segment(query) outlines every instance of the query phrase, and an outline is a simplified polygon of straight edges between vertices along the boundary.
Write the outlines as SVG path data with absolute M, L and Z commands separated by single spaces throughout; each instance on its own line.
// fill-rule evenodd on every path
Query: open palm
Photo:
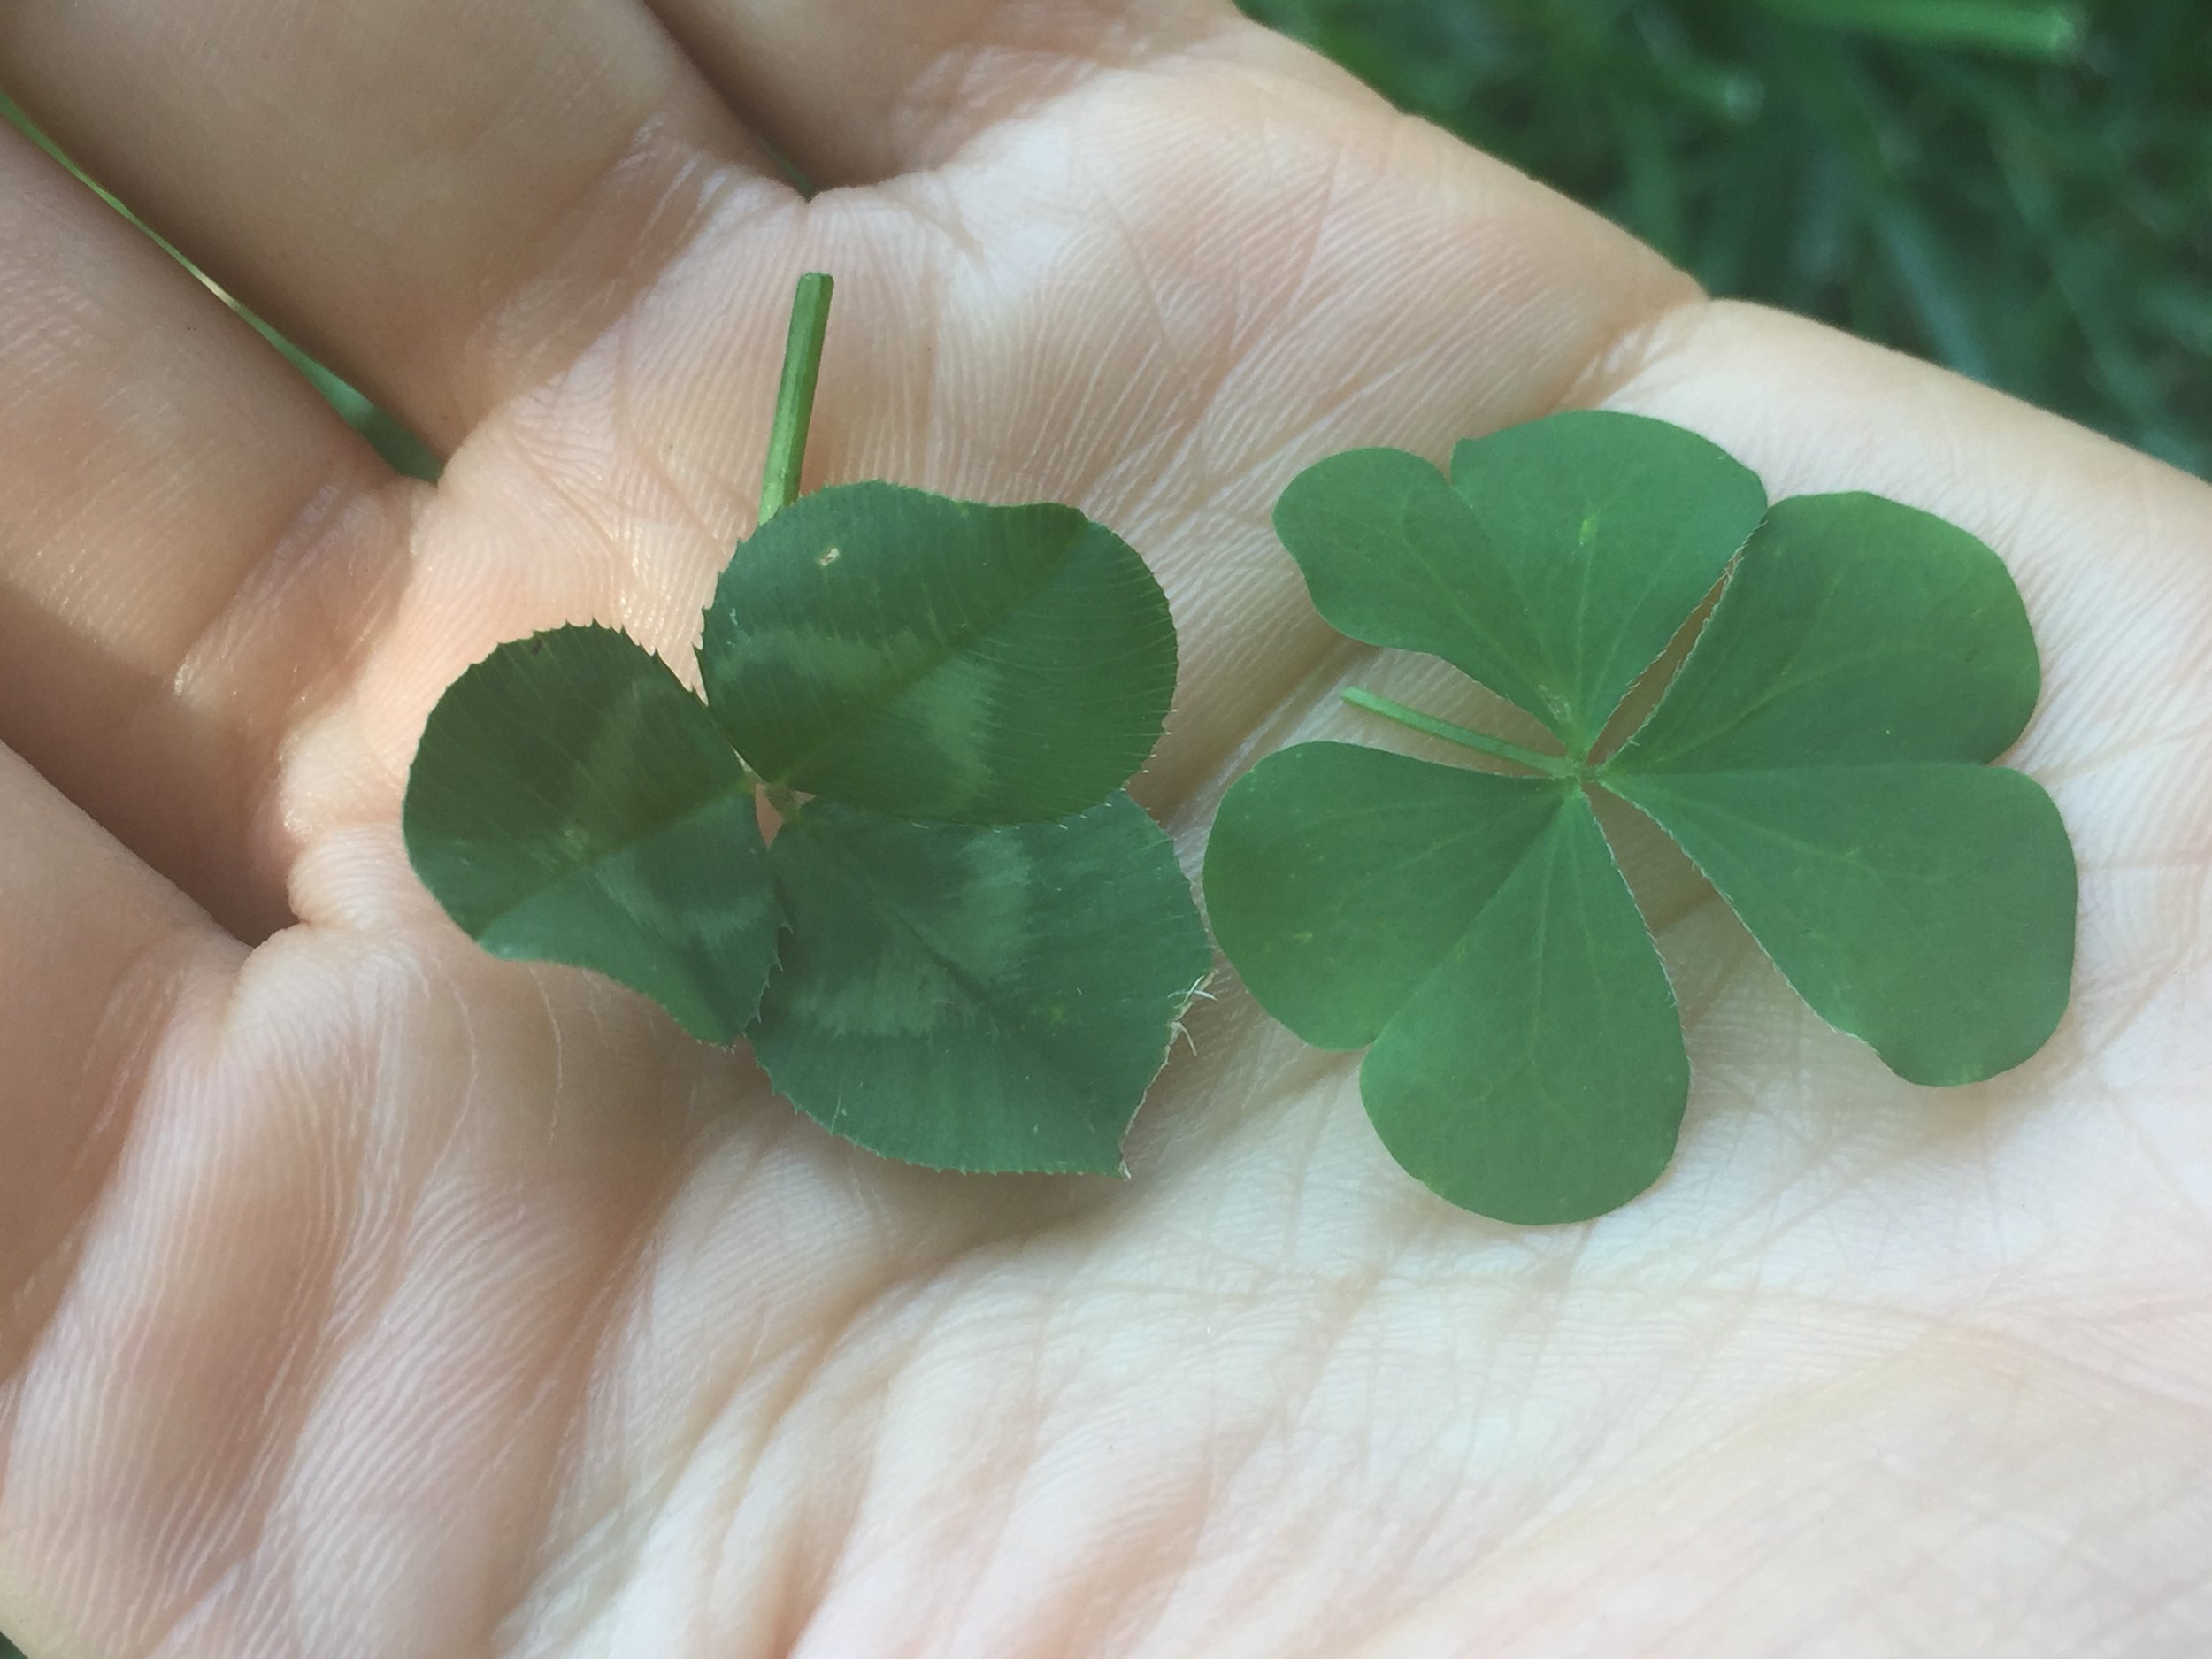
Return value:
M 180 246 L 455 454 L 436 490 L 394 479 L 219 303 L 21 142 L 0 154 L 0 1619 L 40 1655 L 985 1656 L 2197 1653 L 2212 1609 L 2212 491 L 2045 416 L 1802 322 L 1711 303 L 1626 238 L 1210 4 L 1156 0 L 29 0 L 0 16 L 0 80 Z M 1351 1059 L 1304 1050 L 1225 980 L 1139 1119 L 1128 1183 L 935 1177 L 854 1154 L 772 1099 L 746 1057 L 689 1044 L 654 1009 L 583 973 L 494 963 L 446 923 L 407 870 L 396 817 L 413 742 L 442 687 L 496 641 L 569 619 L 617 622 L 683 662 L 714 572 L 750 520 L 790 279 L 818 266 L 841 280 L 810 474 L 1079 504 L 1147 551 L 1177 604 L 1186 669 L 1170 736 L 1139 791 L 1194 856 L 1220 788 L 1258 752 L 1333 725 L 1346 673 L 1455 712 L 1418 662 L 1375 663 L 1322 629 L 1266 526 L 1272 497 L 1312 457 L 1367 442 L 1423 450 L 1571 403 L 1606 403 L 1681 421 L 1755 465 L 1773 494 L 1872 488 L 1967 524 L 2011 563 L 2046 649 L 2047 704 L 2016 758 L 2057 798 L 2082 858 L 2084 919 L 2075 1010 L 2037 1061 L 1979 1089 L 1920 1093 L 1807 1016 L 1725 912 L 1649 834 L 1626 847 L 1683 999 L 1698 1082 L 1677 1166 L 1650 1195 L 1588 1226 L 1519 1231 L 1449 1210 L 1394 1169 L 1363 1118 Z M 764 140 L 831 189 L 808 203 L 778 180 Z

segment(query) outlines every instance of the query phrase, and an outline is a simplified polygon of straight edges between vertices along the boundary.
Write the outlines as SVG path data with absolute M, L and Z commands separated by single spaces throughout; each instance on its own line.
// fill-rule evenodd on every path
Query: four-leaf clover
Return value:
M 502 647 L 450 687 L 430 718 L 409 780 L 403 824 L 413 865 L 453 918 L 493 953 L 593 968 L 657 1000 L 693 1036 L 722 1044 L 745 1035 L 780 1094 L 834 1132 L 878 1153 L 936 1167 L 978 1171 L 1118 1171 L 1121 1140 L 1212 959 L 1187 883 L 1167 838 L 1121 788 L 1157 742 L 1177 679 L 1176 636 L 1165 596 L 1139 556 L 1112 533 L 1067 505 L 980 505 L 873 481 L 827 488 L 795 501 L 829 285 L 815 277 L 802 284 L 760 527 L 723 572 L 698 648 L 704 702 L 643 646 L 604 627 L 566 627 Z M 782 818 L 772 845 L 761 829 L 762 794 Z
M 1925 513 L 1866 494 L 1767 502 L 1755 476 L 1703 439 L 1649 419 L 1589 411 L 1561 415 L 1458 446 L 1448 481 L 1425 460 L 1388 449 L 1340 454 L 1307 471 L 1284 495 L 1276 523 L 1325 619 L 1362 641 L 1434 654 L 1526 710 L 1558 737 L 1562 754 L 1540 753 L 1356 692 L 1353 702 L 1520 766 L 1513 776 L 1338 743 L 1305 744 L 1264 760 L 1230 790 L 1211 832 L 1203 882 L 1216 938 L 1263 1006 L 1317 1047 L 1365 1049 L 1361 1090 L 1380 1138 L 1406 1169 L 1454 1203 L 1511 1222 L 1578 1220 L 1619 1205 L 1655 1181 L 1671 1156 L 1689 1086 L 1684 1040 L 1667 974 L 1591 805 L 1601 792 L 1644 811 L 1682 847 L 1811 1008 L 1916 1084 L 1962 1084 L 2021 1064 L 2050 1036 L 2069 999 L 2077 893 L 2071 846 L 2050 798 L 2026 776 L 1986 765 L 2018 737 L 2038 701 L 2039 666 L 2023 603 L 2001 560 L 1971 535 Z M 1624 742 L 1603 741 L 1625 694 L 1724 577 L 1723 595 L 1655 710 Z

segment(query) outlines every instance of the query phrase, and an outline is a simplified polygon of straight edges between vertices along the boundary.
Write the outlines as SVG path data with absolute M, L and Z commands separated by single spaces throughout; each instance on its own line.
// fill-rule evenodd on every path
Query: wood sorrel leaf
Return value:
M 1900 1076 L 1932 1086 L 1976 1081 L 2023 1062 L 2049 1038 L 2069 1000 L 2077 894 L 2072 849 L 2054 804 L 2030 779 L 1985 765 L 2018 736 L 2037 700 L 2040 671 L 2025 611 L 2003 563 L 1977 539 L 1932 516 L 1868 495 L 1805 497 L 1779 503 L 1755 537 L 1684 668 L 1645 726 L 1599 775 L 1605 786 L 1655 818 L 1701 867 L 1807 1002 L 1828 1022 L 1868 1041 Z
M 1688 1087 L 1682 1039 L 1666 974 L 1581 791 L 1572 781 L 1497 776 L 1349 745 L 1314 742 L 1265 759 L 1226 794 L 1209 841 L 1204 885 L 1216 936 L 1263 1007 L 1317 1047 L 1348 1049 L 1373 1044 L 1361 1071 L 1363 1100 L 1381 1139 L 1405 1168 L 1450 1201 L 1505 1220 L 1544 1222 L 1584 1218 L 1624 1202 L 1655 1180 L 1671 1156 Z
M 1449 1202 L 1502 1220 L 1535 1225 L 1588 1218 L 1628 1202 L 1663 1172 L 1675 1147 L 1690 1081 L 1682 1030 L 1666 971 L 1584 794 L 1572 789 L 1481 914 L 1381 1034 L 1361 1067 L 1363 1098 L 1381 1141 L 1408 1171 Z
M 1279 537 L 1302 569 L 1317 609 L 1339 631 L 1371 643 L 1437 655 L 1525 710 L 1552 730 L 1572 756 L 1586 756 L 1634 679 L 1652 664 L 1758 523 L 1766 502 L 1757 477 L 1707 441 L 1661 421 L 1607 411 L 1573 411 L 1459 445 L 1449 484 L 1425 460 L 1391 449 L 1356 450 L 1308 468 L 1284 493 L 1274 517 Z
M 1662 702 L 1606 769 L 1608 772 L 1762 771 L 1808 763 L 1829 766 L 1906 761 L 1989 762 L 2019 737 L 2039 695 L 2039 661 L 2024 604 L 2001 559 L 1971 534 L 1931 514 L 1869 494 L 1797 497 L 1777 503 L 1746 549 L 1720 603 Z
M 1339 743 L 1301 744 L 1263 761 L 1226 792 L 1210 835 L 1202 879 L 1213 933 L 1261 1004 L 1302 1039 L 1320 1048 L 1347 1051 L 1368 1046 L 1467 932 L 1560 808 L 1563 785 L 1440 765 L 1379 749 Z
M 755 1011 L 773 962 L 780 911 L 749 778 L 705 708 L 659 659 L 618 632 L 598 627 L 567 627 L 502 647 L 451 686 L 431 715 L 410 778 L 403 819 L 413 867 L 448 912 L 487 949 L 502 956 L 564 963 L 600 972 L 658 1001 L 695 1037 L 732 1042 Z
M 1069 506 L 972 504 L 882 482 L 826 488 L 782 510 L 736 552 L 708 611 L 700 658 L 710 705 L 739 749 L 760 775 L 777 784 L 902 818 L 973 824 L 1045 822 L 1103 802 L 1141 766 L 1159 737 L 1176 679 L 1176 639 L 1165 597 L 1140 557 L 1111 533 Z
M 1166 1054 L 1178 1021 L 1210 969 L 1211 954 L 1169 840 L 1125 794 L 1060 823 L 988 827 L 902 822 L 816 799 L 779 832 L 771 854 L 793 927 L 750 1040 L 779 1093 L 834 1133 L 871 1150 L 919 1164 L 971 1171 L 1118 1171 L 1120 1141 Z
M 1931 516 L 1866 495 L 1782 502 L 1751 535 L 1700 639 L 1642 728 L 1609 760 L 1588 751 L 1631 680 L 1693 611 L 1760 511 L 1756 483 L 1697 439 L 1627 417 L 1558 417 L 1460 447 L 1450 488 L 1413 457 L 1368 450 L 1321 462 L 1286 492 L 1277 520 L 1325 617 L 1357 638 L 1440 655 L 1548 722 L 1569 753 L 1553 757 L 1355 688 L 1356 705 L 1539 775 L 1502 778 L 1323 743 L 1271 757 L 1227 792 L 1209 849 L 1204 886 L 1221 944 L 1263 1007 L 1319 1046 L 1371 1048 L 1360 1073 L 1368 1114 L 1401 1164 L 1443 1195 L 1487 1215 L 1525 1222 L 1573 1220 L 1624 1201 L 1657 1176 L 1678 1130 L 1687 1076 L 1664 972 L 1605 847 L 1586 793 L 1601 786 L 1655 818 L 1699 865 L 1812 1008 L 1919 1083 L 1970 1082 L 2024 1061 L 2051 1035 L 2068 1002 L 2077 885 L 2070 843 L 2051 800 L 2027 777 L 1986 765 L 2024 730 L 2040 690 L 2035 647 L 2019 594 L 1993 551 Z

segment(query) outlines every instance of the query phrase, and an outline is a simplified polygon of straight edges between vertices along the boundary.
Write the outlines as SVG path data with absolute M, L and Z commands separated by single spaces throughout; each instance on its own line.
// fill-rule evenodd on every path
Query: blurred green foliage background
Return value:
M 2087 6 L 2039 0 L 1240 0 L 1248 12 L 1325 50 L 1397 102 L 1602 211 L 1655 245 L 1717 293 L 1771 302 L 1934 359 L 2209 476 L 2212 470 L 2212 0 L 2108 0 Z

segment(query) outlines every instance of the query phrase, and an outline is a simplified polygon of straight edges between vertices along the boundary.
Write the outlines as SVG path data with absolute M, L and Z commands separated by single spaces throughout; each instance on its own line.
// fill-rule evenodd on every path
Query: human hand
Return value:
M 455 455 L 436 491 L 393 479 L 238 320 L 22 142 L 0 147 L 0 1619 L 42 1659 L 162 1655 L 989 1655 L 2182 1654 L 2212 1625 L 2212 491 L 1952 377 L 1783 317 L 1711 303 L 1615 230 L 1379 103 L 1317 60 L 1198 0 L 29 0 L 0 19 L 0 80 L 185 250 Z M 1757 466 L 1773 495 L 1870 488 L 1946 514 L 1993 542 L 2019 577 L 2047 658 L 2047 704 L 2014 758 L 2056 797 L 2080 854 L 2084 920 L 2074 1011 L 2035 1062 L 1978 1089 L 1925 1094 L 1811 1018 L 1679 860 L 1647 834 L 1627 848 L 1684 1000 L 1697 1084 L 1678 1164 L 1650 1195 L 1587 1226 L 1517 1230 L 1449 1210 L 1395 1170 L 1364 1123 L 1351 1058 L 1305 1050 L 1225 981 L 1138 1121 L 1129 1183 L 940 1177 L 856 1155 L 772 1100 L 745 1057 L 691 1045 L 641 1001 L 581 973 L 495 963 L 446 923 L 407 869 L 396 818 L 414 739 L 443 685 L 497 641 L 570 619 L 618 622 L 682 664 L 714 572 L 749 524 L 791 276 L 816 266 L 841 278 L 812 472 L 1085 506 L 1149 554 L 1180 617 L 1186 672 L 1170 736 L 1139 791 L 1194 856 L 1219 790 L 1258 751 L 1345 722 L 1333 690 L 1366 657 L 1322 627 L 1267 526 L 1272 498 L 1313 457 L 1371 442 L 1424 451 L 1566 403 L 1606 403 L 1687 424 Z M 1400 661 L 1378 685 L 1449 714 L 1449 673 Z M 808 204 L 776 180 L 757 133 L 833 189 Z

